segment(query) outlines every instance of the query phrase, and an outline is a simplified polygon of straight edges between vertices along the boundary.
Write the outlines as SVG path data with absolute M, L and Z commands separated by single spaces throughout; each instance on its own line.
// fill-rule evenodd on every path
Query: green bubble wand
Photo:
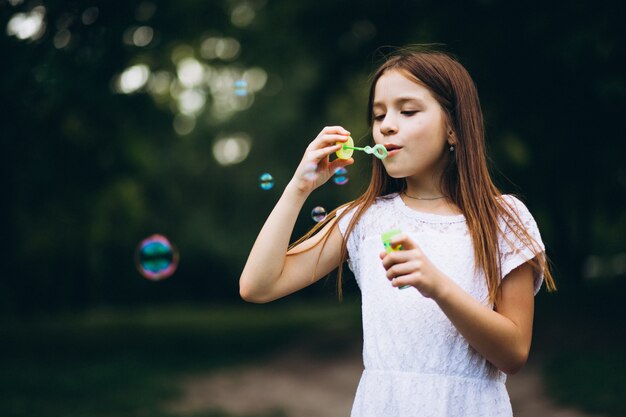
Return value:
M 354 150 L 364 151 L 367 154 L 372 154 L 376 157 L 382 160 L 387 157 L 388 153 L 384 145 L 378 144 L 373 147 L 368 146 L 362 147 L 355 147 L 354 144 L 353 139 L 349 136 L 347 143 L 343 144 L 342 148 L 335 153 L 341 159 L 347 159 L 351 157 Z

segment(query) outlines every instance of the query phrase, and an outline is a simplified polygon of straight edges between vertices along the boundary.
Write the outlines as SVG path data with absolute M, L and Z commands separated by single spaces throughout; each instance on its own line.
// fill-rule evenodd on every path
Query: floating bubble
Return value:
M 344 185 L 349 182 L 348 172 L 346 168 L 344 167 L 336 168 L 333 178 L 334 183 L 338 185 Z
M 135 261 L 137 269 L 142 276 L 153 281 L 158 281 L 169 277 L 175 272 L 178 265 L 179 256 L 176 250 L 165 236 L 155 234 L 141 241 L 137 247 L 135 255 Z
M 327 214 L 326 210 L 323 207 L 319 206 L 313 209 L 311 213 L 311 216 L 314 221 L 318 223 L 322 221 L 326 218 Z
M 267 173 L 263 173 L 259 178 L 259 183 L 260 187 L 264 190 L 270 190 L 274 185 L 274 179 L 271 174 Z
M 314 181 L 316 180 L 318 176 L 317 169 L 317 164 L 313 163 L 310 163 L 305 166 L 303 174 L 304 179 L 310 181 Z
M 248 83 L 247 81 L 243 79 L 239 79 L 234 82 L 234 91 L 236 96 L 238 96 L 243 97 L 248 95 Z

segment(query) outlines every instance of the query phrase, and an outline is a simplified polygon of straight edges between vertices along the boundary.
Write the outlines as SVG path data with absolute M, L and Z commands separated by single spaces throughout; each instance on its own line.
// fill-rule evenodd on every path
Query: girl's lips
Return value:
M 386 144 L 384 145 L 387 150 L 388 157 L 391 156 L 392 156 L 397 153 L 402 149 L 402 147 L 394 144 Z

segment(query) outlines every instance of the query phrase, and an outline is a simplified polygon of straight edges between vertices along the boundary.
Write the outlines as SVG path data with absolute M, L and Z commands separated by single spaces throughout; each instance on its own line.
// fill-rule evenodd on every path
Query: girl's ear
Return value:
M 454 131 L 450 128 L 448 128 L 448 142 L 450 145 L 454 145 L 456 141 Z

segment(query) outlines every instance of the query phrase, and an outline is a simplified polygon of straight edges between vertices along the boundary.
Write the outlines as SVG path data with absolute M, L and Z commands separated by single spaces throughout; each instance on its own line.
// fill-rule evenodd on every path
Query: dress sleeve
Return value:
M 525 205 L 518 199 L 509 195 L 505 195 L 501 197 L 505 200 L 504 208 L 513 212 L 513 217 L 520 221 L 522 228 L 532 237 L 532 240 L 525 239 L 522 235 L 518 236 L 519 233 L 515 233 L 514 226 L 501 219 L 500 223 L 501 233 L 499 237 L 500 260 L 501 270 L 501 279 L 504 280 L 511 271 L 526 262 L 538 256 L 545 257 L 545 247 L 535 220 Z M 534 294 L 537 294 L 543 282 L 543 269 L 535 269 L 533 273 L 534 275 Z
M 347 260 L 348 266 L 353 273 L 357 274 L 358 260 L 357 239 L 359 231 L 358 223 L 357 223 L 348 237 L 347 242 L 348 259 Z M 346 234 L 350 223 L 356 211 L 356 207 L 344 206 L 337 211 L 337 215 L 338 219 L 347 209 L 349 211 L 342 217 L 337 222 L 339 229 L 345 240 Z

